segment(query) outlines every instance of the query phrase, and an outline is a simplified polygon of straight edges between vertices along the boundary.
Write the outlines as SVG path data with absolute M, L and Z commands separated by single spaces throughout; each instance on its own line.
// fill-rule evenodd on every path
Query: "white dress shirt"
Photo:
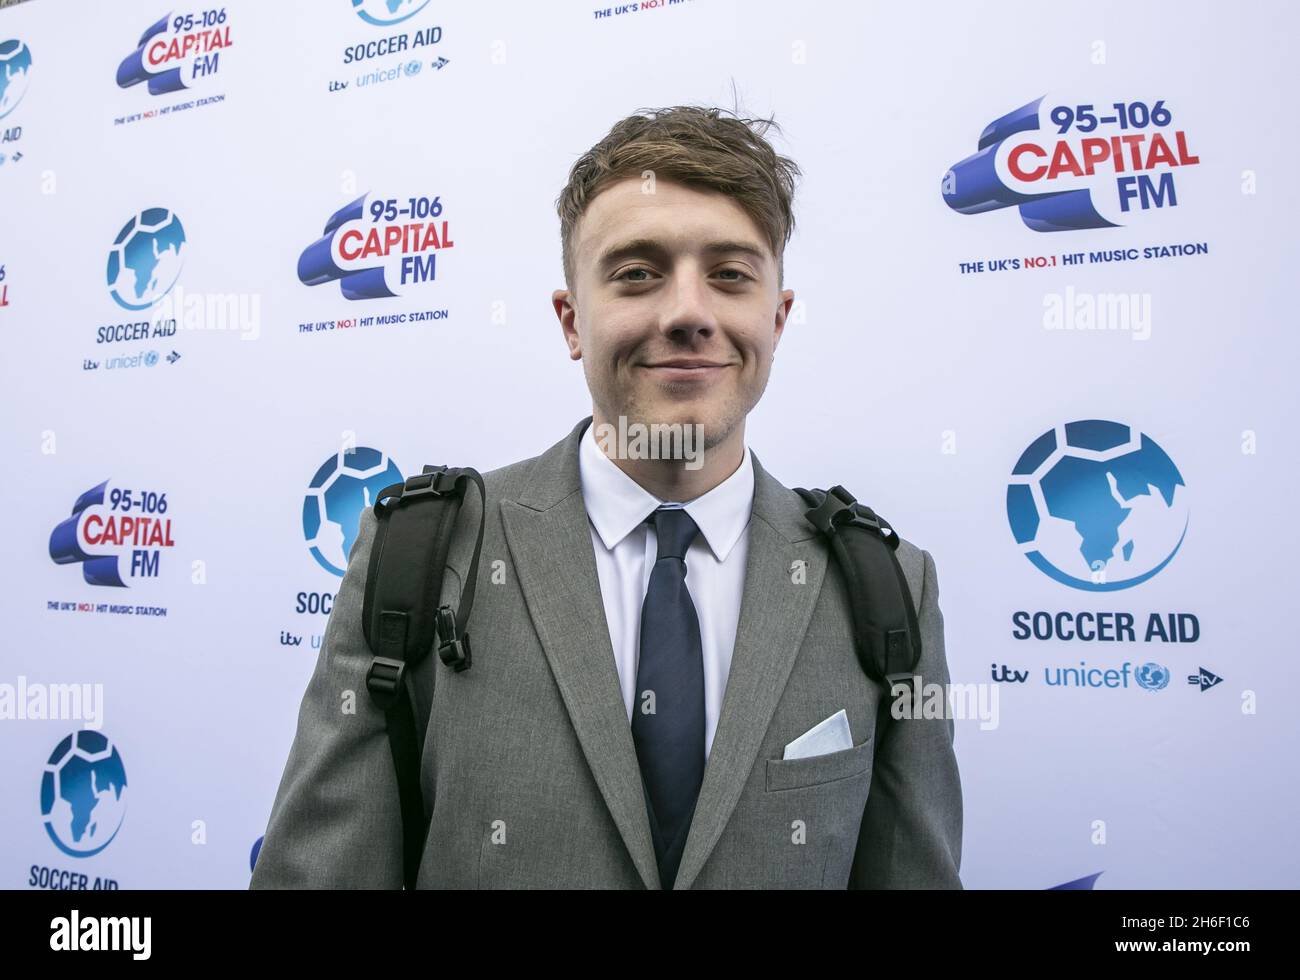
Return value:
M 661 501 L 630 478 L 600 450 L 592 423 L 581 441 L 579 459 L 582 493 L 591 528 L 598 577 L 617 671 L 630 725 L 635 701 L 642 607 L 657 554 L 657 535 L 644 520 L 660 506 L 684 507 L 700 530 L 686 554 L 686 584 L 699 619 L 703 657 L 705 698 L 705 756 L 710 754 L 731 663 L 743 591 L 754 485 L 752 461 L 746 446 L 739 469 L 712 490 L 684 504 Z

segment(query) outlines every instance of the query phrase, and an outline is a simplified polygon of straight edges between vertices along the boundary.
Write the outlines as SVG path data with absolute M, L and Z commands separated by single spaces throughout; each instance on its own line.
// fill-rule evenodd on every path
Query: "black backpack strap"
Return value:
M 385 712 L 389 742 L 397 777 L 403 828 L 403 875 L 406 888 L 414 888 L 428 825 L 419 783 L 421 749 L 410 695 L 406 683 L 408 669 L 419 665 L 437 640 L 440 659 L 458 672 L 469 669 L 471 661 L 469 638 L 465 631 L 472 607 L 486 520 L 486 497 L 481 475 L 473 469 L 425 466 L 421 474 L 381 490 L 373 507 L 378 523 L 370 555 L 362 614 L 364 636 L 374 657 L 366 678 L 370 698 Z M 469 484 L 477 486 L 483 505 L 475 547 L 458 608 L 439 604 L 443 577 L 455 524 Z
M 915 668 L 921 657 L 921 639 L 916 611 L 906 578 L 895 554 L 900 540 L 890 525 L 838 484 L 829 491 L 795 489 L 810 507 L 805 516 L 822 534 L 845 581 L 852 615 L 855 649 L 867 676 L 884 685 L 884 693 L 877 717 L 877 750 L 886 723 L 891 716 L 889 708 L 894 687 L 900 684 L 912 689 Z

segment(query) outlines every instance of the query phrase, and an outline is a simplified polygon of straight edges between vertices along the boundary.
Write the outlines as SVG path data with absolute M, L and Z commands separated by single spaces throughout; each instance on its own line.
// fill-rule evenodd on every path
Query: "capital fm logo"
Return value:
M 56 564 L 80 564 L 85 583 L 96 586 L 125 587 L 139 581 L 157 580 L 161 571 L 161 556 L 175 546 L 166 492 L 119 486 L 107 480 L 80 495 L 73 504 L 71 516 L 59 522 L 49 538 L 49 555 Z
M 231 27 L 224 7 L 181 13 L 170 12 L 146 28 L 133 51 L 122 60 L 116 72 L 116 84 L 123 90 L 145 82 L 149 94 L 158 96 L 190 88 L 217 75 L 222 65 L 221 55 L 232 45 Z
M 394 484 L 405 482 L 398 465 L 383 451 L 368 447 L 349 446 L 324 461 L 313 476 L 303 500 L 302 521 L 303 534 L 313 557 L 322 568 L 341 578 L 345 573 L 352 547 L 358 535 L 361 515 L 364 510 L 373 506 L 382 490 Z
M 388 26 L 399 23 L 417 14 L 429 4 L 430 0 L 351 0 L 353 9 L 359 18 L 367 23 L 378 26 Z
M 123 310 L 138 311 L 148 309 L 164 297 L 176 283 L 182 267 L 186 243 L 186 235 L 180 219 L 167 208 L 153 207 L 142 211 L 128 220 L 116 237 L 109 251 L 107 266 L 107 285 L 114 300 Z
M 331 215 L 325 223 L 323 235 L 303 250 L 296 271 L 302 284 L 314 286 L 338 280 L 343 297 L 351 301 L 399 296 L 407 287 L 437 281 L 439 253 L 455 246 L 440 196 L 384 197 L 365 194 Z
M 1049 232 L 1116 227 L 1131 224 L 1139 216 L 1178 207 L 1183 201 L 1182 175 L 1200 164 L 1196 142 L 1180 121 L 1177 107 L 1166 99 L 1093 101 L 1044 95 L 994 120 L 980 133 L 975 152 L 954 165 L 943 178 L 941 192 L 950 209 L 970 215 L 1016 206 L 1025 225 L 1037 232 Z
M 1007 513 L 1014 539 L 1032 564 L 1055 581 L 1084 591 L 1105 592 L 1130 588 L 1155 576 L 1172 560 L 1184 540 L 1189 521 L 1185 480 L 1168 454 L 1147 435 L 1119 422 L 1093 419 L 1061 424 L 1035 439 L 1016 461 L 1007 489 Z

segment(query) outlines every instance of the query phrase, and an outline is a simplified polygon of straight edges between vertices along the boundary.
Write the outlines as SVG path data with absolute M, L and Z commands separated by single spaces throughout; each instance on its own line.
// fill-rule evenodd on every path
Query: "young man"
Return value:
M 745 445 L 745 418 L 763 393 L 794 294 L 782 285 L 782 254 L 791 232 L 795 165 L 768 145 L 764 126 L 705 109 L 678 107 L 625 118 L 575 164 L 558 202 L 566 285 L 552 296 L 570 357 L 583 361 L 594 412 L 542 455 L 485 474 L 486 511 L 471 491 L 462 510 L 441 600 L 456 606 L 480 515 L 487 516 L 482 562 L 468 633 L 473 639 L 473 668 L 459 674 L 429 655 L 409 679 L 422 744 L 422 789 L 430 823 L 419 870 L 418 887 L 894 887 L 959 888 L 962 806 L 951 719 L 896 720 L 877 751 L 874 735 L 882 691 L 857 661 L 845 586 L 797 495 L 768 474 Z M 252 880 L 253 887 L 402 887 L 402 825 L 384 715 L 364 694 L 372 654 L 365 644 L 360 613 L 377 517 L 366 509 L 299 718 L 298 729 Z M 930 554 L 903 540 L 896 551 L 917 609 L 923 654 L 916 671 L 927 682 L 948 683 L 936 571 Z M 675 459 L 618 435 L 654 425 L 677 436 Z M 823 721 L 841 733 L 815 754 L 786 753 L 786 747 Z M 357 691 L 354 714 L 341 711 L 345 691 Z

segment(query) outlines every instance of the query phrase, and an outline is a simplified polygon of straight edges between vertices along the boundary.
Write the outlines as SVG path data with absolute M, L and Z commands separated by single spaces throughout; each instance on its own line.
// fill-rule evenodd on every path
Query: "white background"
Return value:
M 594 3 L 435 3 L 387 30 L 362 23 L 347 2 L 225 2 L 233 39 L 218 76 L 194 95 L 224 93 L 223 103 L 117 127 L 115 117 L 188 99 L 116 87 L 114 72 L 163 5 L 35 0 L 0 12 L 0 39 L 22 38 L 33 52 L 28 94 L 0 128 L 21 124 L 23 160 L 0 167 L 0 251 L 10 303 L 0 310 L 0 399 L 5 467 L 0 509 L 11 516 L 0 576 L 0 681 L 104 683 L 107 734 L 122 752 L 130 789 L 119 838 L 95 859 L 67 859 L 48 841 L 38 813 L 41 765 L 74 722 L 0 720 L 0 887 L 25 887 L 32 864 L 109 876 L 125 887 L 246 887 L 249 849 L 264 828 L 316 650 L 280 646 L 280 630 L 321 634 L 326 619 L 293 613 L 295 593 L 338 589 L 303 545 L 300 505 L 310 477 L 346 436 L 387 450 L 408 474 L 427 461 L 488 469 L 544 451 L 591 408 L 580 366 L 568 360 L 548 297 L 562 281 L 555 199 L 575 158 L 635 108 L 694 103 L 741 107 L 782 124 L 776 143 L 804 169 L 785 272 L 803 312 L 785 331 L 768 390 L 746 432 L 763 465 L 789 486 L 845 485 L 936 558 L 953 681 L 987 681 L 991 661 L 1032 670 L 1031 684 L 1001 686 L 1000 727 L 956 726 L 966 811 L 962 877 L 968 887 L 1042 888 L 1103 871 L 1097 887 L 1295 887 L 1298 881 L 1293 584 L 1296 434 L 1294 278 L 1297 146 L 1291 45 L 1300 17 L 1287 3 L 850 4 L 700 1 L 596 21 Z M 1202 163 L 1176 174 L 1180 205 L 1122 228 L 1043 235 L 1028 230 L 1013 208 L 967 217 L 949 210 L 939 191 L 945 170 L 971 153 L 988 122 L 1048 92 L 1084 101 L 1166 99 Z M 1188 484 L 1191 528 L 1171 566 L 1141 587 L 1099 596 L 1062 587 L 1030 566 L 1009 534 L 1005 482 L 1024 447 L 1055 424 L 1089 417 L 1134 424 L 1168 451 Z M 104 286 L 108 246 L 131 214 L 151 205 L 174 209 L 189 236 L 182 288 L 259 297 L 260 337 L 195 331 L 174 340 L 178 363 L 122 372 L 82 371 L 82 360 L 148 346 L 94 344 L 95 327 L 127 320 Z M 439 256 L 439 282 L 409 299 L 346 303 L 335 285 L 302 286 L 295 264 L 334 210 L 364 192 L 441 195 L 457 244 Z M 165 620 L 49 613 L 48 599 L 119 600 L 48 557 L 48 536 L 79 494 L 105 479 L 168 492 L 177 544 L 159 580 L 125 598 L 168 607 Z M 1194 646 L 1017 642 L 1009 630 L 1016 609 L 1195 612 L 1203 633 Z M 1044 330 L 1044 294 L 1075 290 L 1150 294 L 1152 337 Z M 421 76 L 330 94 L 327 81 L 356 77 L 341 61 L 344 46 L 437 24 L 444 32 Z M 960 275 L 958 261 L 1195 241 L 1209 242 L 1209 256 L 1065 269 Z M 1071 691 L 1042 685 L 1043 666 L 1148 660 L 1173 669 L 1169 691 Z M 299 321 L 445 307 L 448 320 L 301 337 Z M 1184 682 L 1201 665 L 1226 679 L 1203 695 Z M 1257 432 L 1258 453 L 1241 453 L 1242 431 Z M 190 584 L 194 560 L 206 563 L 207 584 Z M 193 821 L 206 822 L 207 844 L 192 844 Z M 1256 174 L 1257 194 L 1242 194 L 1243 170 Z M 1241 712 L 1244 691 L 1256 692 L 1258 713 Z

